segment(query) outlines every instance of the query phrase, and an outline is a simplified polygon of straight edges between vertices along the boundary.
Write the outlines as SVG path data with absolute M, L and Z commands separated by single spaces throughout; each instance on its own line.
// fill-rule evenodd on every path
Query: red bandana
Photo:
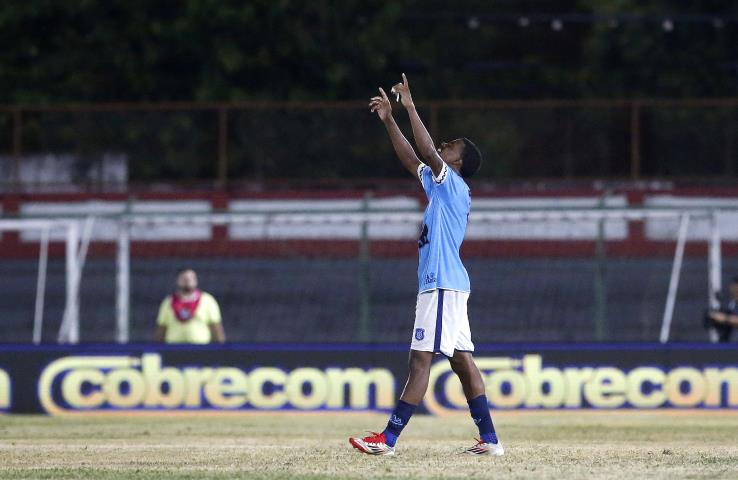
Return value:
M 194 299 L 189 301 L 183 301 L 177 293 L 172 294 L 171 299 L 171 306 L 178 321 L 185 323 L 193 318 L 200 301 L 202 292 L 199 290 L 194 291 Z

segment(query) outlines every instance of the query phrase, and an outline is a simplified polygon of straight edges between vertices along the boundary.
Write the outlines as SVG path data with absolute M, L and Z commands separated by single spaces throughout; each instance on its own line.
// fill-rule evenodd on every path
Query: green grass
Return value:
M 17 479 L 153 479 L 185 479 L 238 478 L 263 479 L 374 478 L 478 478 L 623 479 L 738 478 L 738 412 L 655 412 L 631 411 L 609 412 L 570 411 L 566 412 L 499 412 L 493 416 L 508 454 L 502 458 L 480 458 L 456 454 L 471 443 L 476 431 L 468 416 L 439 417 L 415 416 L 399 441 L 396 458 L 362 456 L 350 448 L 346 437 L 370 429 L 381 430 L 387 419 L 383 414 L 296 414 L 85 416 L 57 418 L 38 416 L 0 416 L 0 478 Z

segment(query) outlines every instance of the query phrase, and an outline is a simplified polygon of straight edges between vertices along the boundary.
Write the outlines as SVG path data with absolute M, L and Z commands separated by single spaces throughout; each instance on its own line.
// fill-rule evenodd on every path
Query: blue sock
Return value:
M 487 443 L 497 444 L 498 440 L 496 435 L 491 416 L 486 395 L 483 394 L 473 399 L 468 401 L 471 417 L 479 429 L 480 439 Z
M 383 433 L 386 438 L 387 445 L 394 447 L 398 437 L 409 421 L 416 407 L 416 406 L 400 400 L 399 401 L 391 415 L 386 428 Z

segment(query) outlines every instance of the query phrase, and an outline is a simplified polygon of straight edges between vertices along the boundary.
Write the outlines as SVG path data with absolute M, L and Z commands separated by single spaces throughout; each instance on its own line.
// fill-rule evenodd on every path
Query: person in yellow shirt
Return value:
M 177 277 L 177 291 L 173 294 L 166 297 L 161 303 L 157 320 L 157 328 L 155 332 L 155 341 L 170 343 L 205 344 L 213 342 L 225 343 L 225 335 L 219 305 L 212 295 L 199 289 L 197 275 L 193 269 L 187 269 L 180 272 Z

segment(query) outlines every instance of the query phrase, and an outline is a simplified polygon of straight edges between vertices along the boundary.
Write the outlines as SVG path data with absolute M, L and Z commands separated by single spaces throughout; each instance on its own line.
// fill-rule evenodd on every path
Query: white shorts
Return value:
M 467 310 L 467 301 L 470 293 L 449 290 L 436 289 L 418 294 L 417 300 L 415 321 L 411 349 L 415 350 L 442 353 L 451 358 L 456 350 L 473 352 L 475 347 L 472 342 Z

